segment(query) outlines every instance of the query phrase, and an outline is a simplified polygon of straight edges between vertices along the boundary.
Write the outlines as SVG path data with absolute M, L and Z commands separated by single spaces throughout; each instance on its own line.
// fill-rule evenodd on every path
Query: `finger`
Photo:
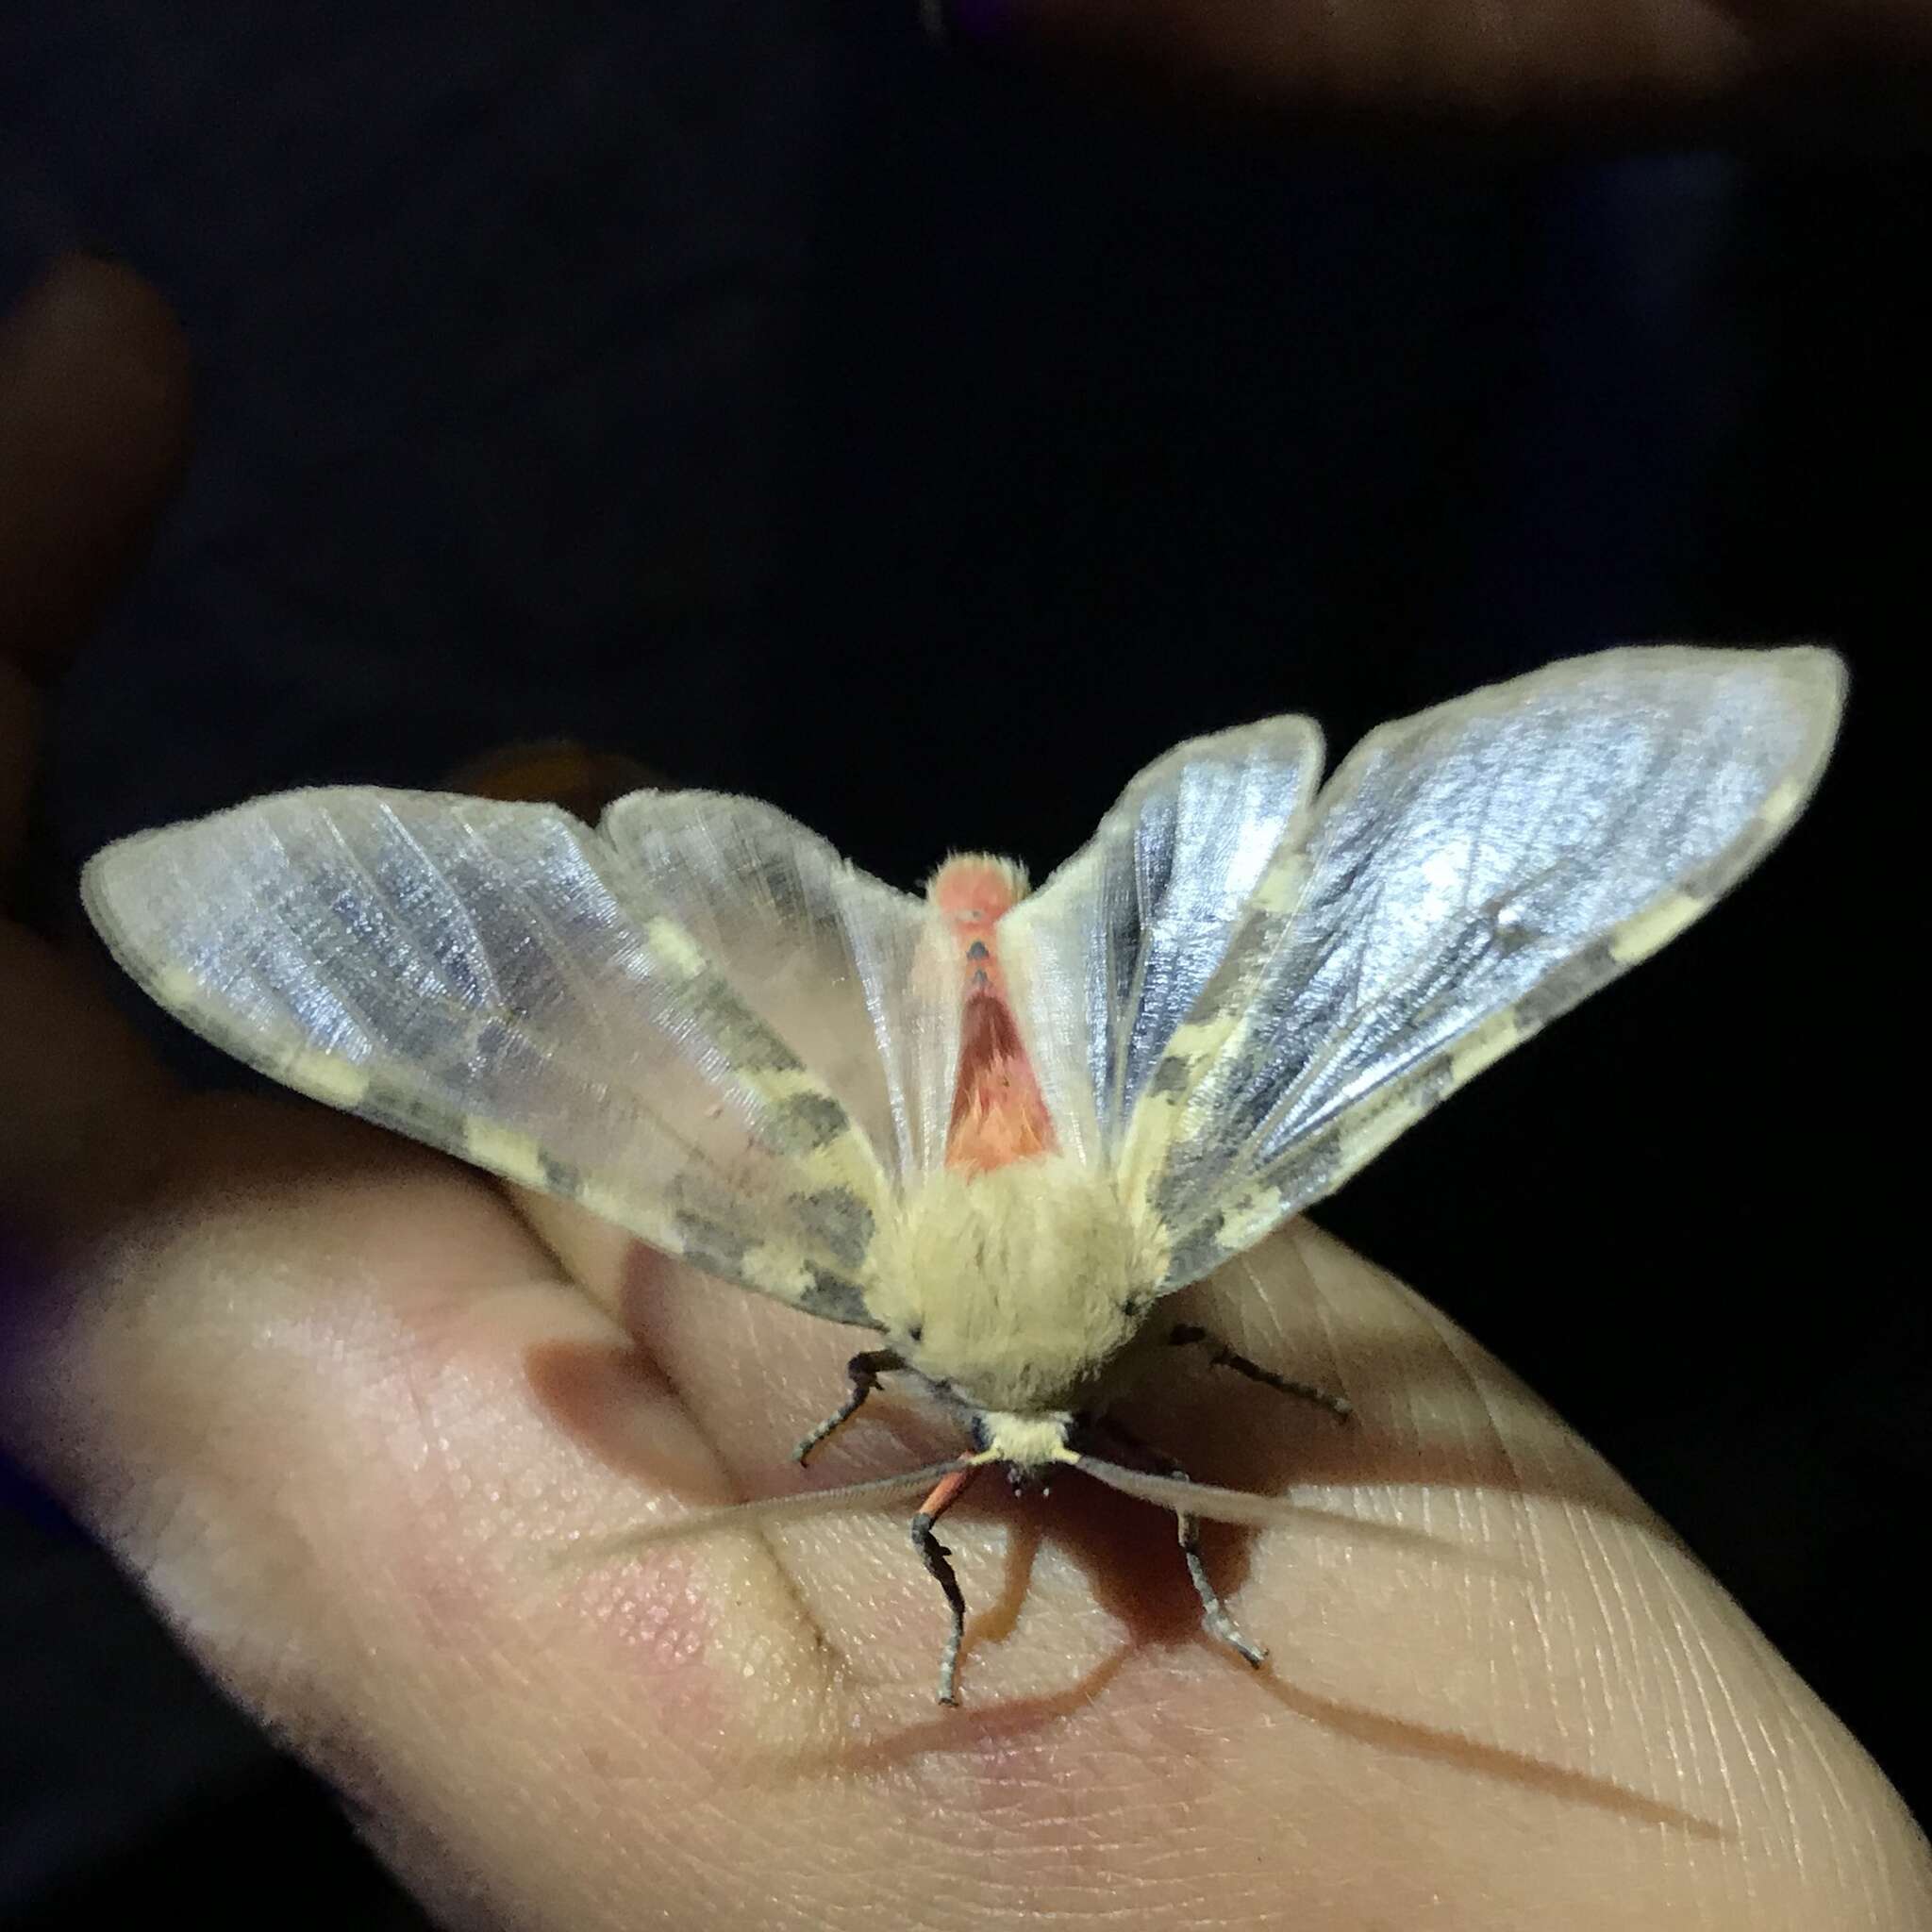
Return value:
M 140 558 L 160 509 L 175 486 L 186 449 L 190 388 L 187 351 L 179 327 L 158 292 L 129 269 L 86 256 L 69 256 L 57 262 L 0 325 L 0 654 L 33 672 L 44 672 L 97 616 Z
M 479 797 L 556 804 L 592 825 L 608 806 L 629 791 L 670 784 L 665 775 L 624 754 L 595 751 L 569 740 L 555 740 L 502 747 L 467 761 L 444 777 L 443 789 Z
M 1706 0 L 944 0 L 934 14 L 959 44 L 1042 51 L 1072 68 L 1115 70 L 1169 95 L 1291 111 L 1302 127 L 1334 119 L 1494 126 L 1681 131 L 1828 92 L 1837 76 L 1863 74 L 1868 110 L 1875 83 L 1890 76 L 1924 108 L 1924 57 L 1932 51 L 1932 8 L 1906 0 L 1860 8 L 1795 8 L 1757 0 L 1716 6 Z
M 59 260 L 0 325 L 0 865 L 17 858 L 32 770 L 37 697 L 34 682 L 80 634 L 132 569 L 181 468 L 188 414 L 187 359 L 179 330 L 159 295 L 128 270 L 86 257 Z M 61 956 L 30 934 L 0 924 L 0 1217 L 29 1235 L 81 1220 L 138 1156 L 166 1089 L 137 1041 Z
M 32 775 L 38 710 L 32 683 L 85 629 L 131 569 L 178 475 L 186 443 L 189 384 L 181 332 L 158 294 L 129 270 L 85 256 L 69 256 L 57 262 L 0 323 L 0 865 L 17 853 Z

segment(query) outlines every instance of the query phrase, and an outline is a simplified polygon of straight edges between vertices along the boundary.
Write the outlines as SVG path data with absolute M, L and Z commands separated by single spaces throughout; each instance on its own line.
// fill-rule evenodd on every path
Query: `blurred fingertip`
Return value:
M 0 320 L 0 646 L 31 670 L 43 675 L 86 629 L 133 569 L 187 462 L 192 397 L 188 337 L 171 304 L 150 280 L 126 263 L 75 250 L 58 257 Z
M 77 446 L 107 437 L 123 454 L 130 482 L 166 489 L 185 459 L 192 401 L 192 358 L 186 330 L 168 298 L 129 262 L 100 253 L 75 250 L 58 257 L 0 320 L 0 388 L 13 391 L 14 410 L 43 422 L 58 417 L 65 426 L 59 441 Z
M 58 258 L 42 282 L 58 305 L 104 347 L 113 349 L 124 375 L 131 381 L 145 375 L 152 384 L 150 402 L 158 413 L 175 418 L 185 429 L 192 382 L 192 358 L 187 333 L 174 307 L 156 284 L 120 255 L 93 245 Z
M 171 304 L 156 286 L 126 260 L 105 246 L 92 246 L 61 254 L 25 289 L 0 324 L 14 346 L 47 333 L 66 346 L 110 339 L 117 349 L 145 354 L 157 373 L 185 384 L 189 364 L 187 338 Z
M 596 751 L 565 738 L 505 745 L 464 762 L 445 777 L 448 789 L 472 795 L 500 800 L 556 804 L 592 824 L 611 802 L 640 789 L 665 789 L 670 783 L 665 774 L 625 754 Z

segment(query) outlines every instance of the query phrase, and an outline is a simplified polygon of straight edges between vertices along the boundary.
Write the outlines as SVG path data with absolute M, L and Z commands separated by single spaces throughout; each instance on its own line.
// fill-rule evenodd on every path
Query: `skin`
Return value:
M 113 1013 L 84 953 L 8 925 L 0 952 L 0 1226 L 9 1231 L 0 1414 L 10 1445 L 95 1529 L 212 1674 L 340 1789 L 381 1855 L 448 1922 L 528 1927 L 987 1925 L 1190 1925 L 1341 1927 L 1904 1929 L 1932 1922 L 1928 1850 L 1875 1768 L 1736 1608 L 1584 1444 L 1443 1318 L 1372 1264 L 1303 1226 L 1175 1308 L 1249 1354 L 1349 1393 L 1355 1426 L 1187 1365 L 1128 1414 L 1221 1480 L 1301 1494 L 1307 1521 L 1251 1536 L 1209 1531 L 1209 1563 L 1274 1662 L 1256 1674 L 1205 1638 L 1166 1517 L 1070 1479 L 1019 1510 L 987 1484 L 946 1525 L 974 1614 L 959 1711 L 929 1703 L 942 1609 L 905 1541 L 905 1507 L 671 1545 L 626 1565 L 558 1565 L 562 1541 L 775 1487 L 794 1438 L 837 1397 L 855 1336 L 693 1276 L 560 1204 L 516 1197 L 460 1166 L 306 1103 L 177 1092 Z M 22 877 L 24 774 L 45 682 L 128 566 L 179 471 L 189 404 L 183 343 L 160 301 L 128 271 L 72 259 L 27 298 L 0 345 L 0 840 Z M 825 1483 L 905 1468 L 957 1451 L 958 1437 L 887 1394 L 822 1455 Z

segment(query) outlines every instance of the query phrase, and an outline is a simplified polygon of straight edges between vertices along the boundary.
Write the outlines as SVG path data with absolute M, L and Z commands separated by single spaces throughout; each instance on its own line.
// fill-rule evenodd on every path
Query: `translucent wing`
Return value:
M 1111 1163 L 1148 1080 L 1233 943 L 1244 910 L 1261 889 L 1279 850 L 1298 842 L 1320 776 L 1324 746 L 1318 726 L 1306 717 L 1284 717 L 1181 744 L 1142 772 L 1106 816 L 1091 841 L 1000 923 L 1002 951 L 1028 1052 L 1063 1144 L 1094 1164 Z
M 116 956 L 159 1002 L 222 1047 L 285 1083 L 521 1182 L 573 1199 L 709 1270 L 831 1320 L 871 1324 L 858 1283 L 889 1189 L 875 1158 L 841 1103 L 735 990 L 649 880 L 588 828 L 557 808 L 368 788 L 291 792 L 116 843 L 93 858 L 82 880 L 88 908 Z
M 608 809 L 599 829 L 727 977 L 748 1007 L 795 1046 L 858 1124 L 893 1179 L 902 1179 L 943 1165 L 960 1024 L 958 990 L 925 901 L 896 891 L 848 863 L 826 842 L 774 808 L 752 800 L 708 792 L 644 792 L 621 799 Z
M 1172 1241 L 1168 1288 L 1194 1279 L 1333 1189 L 1464 1081 L 1688 925 L 1762 856 L 1801 809 L 1827 756 L 1842 697 L 1842 665 L 1816 648 L 1754 652 L 1654 647 L 1614 651 L 1554 666 L 1375 730 L 1344 761 L 1305 822 L 1293 821 L 1226 938 L 1191 933 L 1168 942 L 1218 949 L 1218 964 L 1145 1079 L 1116 1159 L 1125 1192 L 1145 1202 Z

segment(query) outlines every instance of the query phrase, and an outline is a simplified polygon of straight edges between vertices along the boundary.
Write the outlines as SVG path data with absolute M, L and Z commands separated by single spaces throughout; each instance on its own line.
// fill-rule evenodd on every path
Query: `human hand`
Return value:
M 86 963 L 14 927 L 0 952 L 0 1212 L 22 1260 L 0 1364 L 0 1422 L 14 1447 L 116 1553 L 216 1677 L 346 1794 L 372 1840 L 433 1910 L 458 1922 L 562 1927 L 1063 1924 L 1637 1927 L 1906 1928 L 1932 1911 L 1925 1847 L 1875 1769 L 1729 1602 L 1601 1462 L 1441 1315 L 1305 1224 L 1221 1276 L 1189 1309 L 1251 1356 L 1350 1394 L 1353 1427 L 1181 1360 L 1133 1420 L 1208 1478 L 1298 1491 L 1308 1521 L 1250 1537 L 1209 1533 L 1209 1565 L 1274 1660 L 1257 1674 L 1208 1640 L 1166 1518 L 1070 1478 L 1043 1503 L 965 1505 L 946 1529 L 973 1611 L 959 1711 L 930 1704 L 943 1610 L 894 1509 L 720 1535 L 601 1568 L 555 1565 L 572 1534 L 605 1535 L 648 1510 L 785 1489 L 790 1443 L 835 1399 L 853 1338 L 659 1260 L 614 1229 L 308 1104 L 175 1091 L 112 1014 Z M 17 316 L 0 356 L 0 607 L 14 664 L 0 683 L 0 775 L 21 771 L 40 677 L 124 568 L 176 466 L 187 406 L 180 345 L 156 298 L 125 271 L 71 262 Z M 941 1423 L 881 1398 L 824 1454 L 821 1483 L 927 1462 L 958 1447 Z M 24 836 L 18 782 L 0 794 L 8 863 Z
M 928 22 L 961 47 L 1038 57 L 1073 73 L 1104 72 L 1224 118 L 1231 108 L 1289 115 L 1303 131 L 1342 125 L 1453 128 L 1492 135 L 1502 128 L 1704 140 L 1740 130 L 1788 134 L 1822 130 L 1858 140 L 1923 134 L 1932 118 L 1932 0 L 1871 0 L 1859 6 L 1806 4 L 1806 0 L 922 0 Z

